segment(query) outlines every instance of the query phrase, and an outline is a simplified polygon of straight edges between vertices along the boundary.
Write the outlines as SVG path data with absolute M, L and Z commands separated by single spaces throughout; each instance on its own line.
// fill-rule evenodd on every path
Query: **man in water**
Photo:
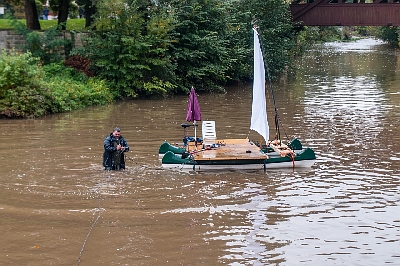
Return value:
M 105 138 L 104 143 L 103 165 L 105 168 L 105 170 L 116 170 L 125 169 L 124 151 L 125 152 L 129 151 L 129 147 L 125 139 L 121 136 L 120 132 L 120 128 L 115 128 L 111 134 Z

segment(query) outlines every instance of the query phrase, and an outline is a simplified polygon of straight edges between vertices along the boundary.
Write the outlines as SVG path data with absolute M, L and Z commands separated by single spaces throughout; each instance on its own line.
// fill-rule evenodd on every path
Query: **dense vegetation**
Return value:
M 33 75 L 25 75 L 26 83 L 6 83 L 9 73 L 2 71 L 4 83 L 0 85 L 0 114 L 12 116 L 35 116 L 53 112 L 70 110 L 93 104 L 103 104 L 112 100 L 127 97 L 142 98 L 154 96 L 166 96 L 179 93 L 187 93 L 192 85 L 199 91 L 216 92 L 223 91 L 226 84 L 252 80 L 252 27 L 257 26 L 261 34 L 265 56 L 273 79 L 293 68 L 293 59 L 317 40 L 328 40 L 329 36 L 340 35 L 336 27 L 321 29 L 314 27 L 295 28 L 292 24 L 287 2 L 280 0 L 230 0 L 221 2 L 217 0 L 168 0 L 160 1 L 138 0 L 97 0 L 96 4 L 95 15 L 86 35 L 83 48 L 71 50 L 71 43 L 56 38 L 58 30 L 71 24 L 55 26 L 43 32 L 33 31 L 14 21 L 13 28 L 17 29 L 27 40 L 27 45 L 21 49 L 28 51 L 25 70 Z M 85 62 L 85 73 L 91 73 L 90 78 L 66 66 L 59 57 L 61 46 L 64 50 L 67 58 L 78 59 L 69 66 L 78 66 L 80 62 Z M 29 105 L 40 104 L 41 108 L 27 108 L 25 103 L 20 105 L 12 101 L 30 98 Z M 3 54 L 2 59 L 5 64 L 12 64 L 14 56 L 22 55 Z M 43 94 L 43 101 L 35 100 L 33 96 Z M 22 66 L 18 64 L 17 71 L 22 72 Z M 43 83 L 36 83 L 39 75 Z M 56 73 L 69 73 L 65 77 Z M 25 94 L 21 92 L 29 87 L 29 91 Z M 49 23 L 41 21 L 41 26 Z M 81 18 L 80 23 L 81 28 L 83 23 Z M 87 98 L 94 98 L 88 102 Z
M 41 67 L 39 63 L 39 59 L 32 56 L 30 52 L 19 54 L 14 51 L 7 52 L 3 51 L 0 55 L 0 116 L 13 117 L 33 117 L 51 113 L 63 112 L 97 104 L 101 105 L 112 102 L 113 98 L 105 82 L 95 78 L 90 78 L 83 74 L 59 64 L 51 64 Z
M 377 31 L 375 36 L 385 41 L 386 41 L 392 45 L 398 47 L 400 46 L 400 31 L 399 27 L 396 27 L 389 26 L 385 27 L 380 27 Z
M 168 1 L 157 1 L 157 5 L 149 1 L 135 1 L 97 2 L 97 18 L 93 24 L 94 30 L 90 31 L 85 48 L 73 52 L 85 57 L 90 57 L 95 75 L 111 82 L 114 95 L 119 96 L 147 97 L 151 95 L 165 95 L 186 92 L 192 86 L 199 90 L 210 91 L 221 91 L 225 84 L 251 79 L 252 71 L 252 24 L 259 26 L 263 37 L 266 56 L 273 78 L 284 71 L 291 63 L 293 50 L 296 46 L 296 33 L 293 29 L 287 4 L 281 0 L 261 1 L 246 1 L 232 0 L 223 2 L 215 0 L 170 0 Z

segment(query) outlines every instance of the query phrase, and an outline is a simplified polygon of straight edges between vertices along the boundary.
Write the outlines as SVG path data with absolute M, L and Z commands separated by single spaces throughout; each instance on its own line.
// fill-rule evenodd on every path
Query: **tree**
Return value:
M 94 26 L 96 30 L 90 32 L 89 37 L 85 40 L 86 44 L 81 51 L 77 51 L 80 55 L 90 57 L 92 68 L 97 76 L 107 80 L 112 84 L 113 92 L 116 97 L 144 97 L 152 95 L 161 95 L 170 94 L 176 89 L 174 67 L 166 53 L 171 43 L 169 32 L 172 26 L 171 20 L 165 16 L 166 12 L 154 5 L 149 1 L 134 1 L 128 0 L 103 3 L 96 3 L 98 10 Z
M 68 13 L 70 5 L 71 0 L 50 0 L 49 3 L 52 11 L 57 13 L 58 23 L 59 27 L 61 30 L 65 30 L 66 28 L 66 24 L 68 17 Z
M 222 89 L 221 85 L 225 85 L 229 78 L 229 69 L 232 62 L 229 53 L 229 42 L 226 35 L 227 22 L 227 16 L 225 2 L 217 0 L 172 0 L 167 3 L 173 7 L 173 11 L 178 22 L 170 34 L 176 39 L 168 53 L 177 67 L 176 72 L 180 89 L 184 91 L 193 86 L 200 90 L 216 91 Z
M 379 27 L 376 34 L 378 38 L 380 38 L 385 41 L 394 46 L 400 47 L 400 32 L 399 27 L 386 26 L 384 27 Z
M 94 21 L 94 17 L 96 13 L 96 5 L 95 1 L 89 0 L 77 0 L 76 2 L 79 6 L 83 6 L 84 7 L 85 15 L 85 26 L 86 28 L 90 27 L 93 23 Z
M 253 37 L 251 27 L 251 23 L 253 16 L 251 11 L 244 8 L 242 0 L 230 0 L 225 3 L 226 4 L 227 22 L 226 37 L 229 42 L 228 45 L 230 60 L 229 70 L 230 78 L 230 82 L 246 81 L 252 77 L 253 67 L 252 61 L 253 59 Z
M 264 58 L 268 63 L 272 79 L 277 77 L 287 70 L 287 68 L 292 66 L 293 60 L 293 51 L 295 51 L 296 45 L 296 34 L 293 28 L 290 11 L 288 3 L 283 0 L 272 0 L 268 1 L 260 0 L 245 0 L 243 3 L 243 10 L 250 10 L 253 16 L 253 23 L 259 26 L 263 44 L 264 52 Z
M 24 0 L 24 6 L 25 10 L 26 22 L 27 27 L 31 30 L 39 30 L 41 29 L 38 17 L 38 14 L 36 4 L 34 0 Z
M 64 30 L 66 29 L 66 24 L 68 17 L 68 12 L 70 4 L 70 0 L 59 0 L 58 20 L 59 29 Z

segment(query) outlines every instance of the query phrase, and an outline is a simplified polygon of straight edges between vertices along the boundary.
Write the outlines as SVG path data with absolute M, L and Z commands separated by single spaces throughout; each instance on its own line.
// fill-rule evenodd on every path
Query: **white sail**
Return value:
M 267 119 L 266 108 L 265 83 L 265 71 L 264 62 L 259 40 L 257 31 L 253 28 L 254 34 L 254 69 L 253 92 L 252 109 L 251 122 L 250 129 L 256 131 L 263 137 L 265 141 L 269 141 L 269 128 Z

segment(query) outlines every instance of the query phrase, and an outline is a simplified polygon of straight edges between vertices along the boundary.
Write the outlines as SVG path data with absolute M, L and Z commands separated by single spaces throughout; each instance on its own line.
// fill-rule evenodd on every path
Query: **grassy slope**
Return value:
M 77 31 L 84 30 L 85 28 L 85 19 L 81 19 L 77 18 L 79 19 L 69 19 L 67 20 L 67 24 L 66 26 L 67 30 L 72 30 Z M 39 20 L 41 26 L 41 30 L 46 30 L 57 25 L 57 20 Z M 10 20 L 6 19 L 0 19 L 0 29 L 12 29 L 11 25 Z M 26 20 L 24 19 L 22 19 L 18 20 L 24 24 L 26 24 Z

